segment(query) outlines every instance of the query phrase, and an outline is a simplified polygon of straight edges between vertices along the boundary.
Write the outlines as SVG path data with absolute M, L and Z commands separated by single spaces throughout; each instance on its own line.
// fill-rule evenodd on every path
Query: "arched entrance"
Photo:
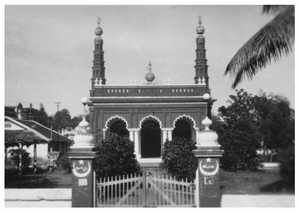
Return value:
M 188 118 L 184 117 L 180 117 L 175 123 L 175 127 L 172 133 L 172 138 L 177 137 L 186 138 L 184 139 L 195 141 L 196 139 L 196 134 L 193 125 L 194 124 L 192 120 Z
M 160 127 L 159 122 L 152 118 L 149 118 L 144 121 L 143 122 L 141 126 L 140 136 L 141 140 L 141 157 L 144 158 L 156 158 L 161 156 L 161 131 Z
M 109 121 L 107 127 L 108 125 L 108 130 L 106 131 L 114 133 L 120 136 L 125 137 L 123 136 L 129 137 L 129 131 L 128 131 L 126 123 L 121 119 L 119 118 L 113 118 L 113 119 Z

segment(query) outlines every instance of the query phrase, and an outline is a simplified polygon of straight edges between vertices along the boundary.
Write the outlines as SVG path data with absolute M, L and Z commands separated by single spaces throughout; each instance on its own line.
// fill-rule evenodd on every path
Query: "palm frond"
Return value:
M 225 70 L 225 74 L 235 75 L 235 79 L 232 87 L 235 88 L 246 76 L 248 79 L 252 79 L 259 69 L 264 67 L 273 60 L 278 60 L 282 56 L 287 54 L 293 49 L 294 37 L 294 7 L 290 6 L 282 11 L 274 18 L 262 28 L 243 45 L 233 57 L 230 61 Z
M 264 5 L 262 11 L 262 13 L 268 14 L 270 13 L 275 14 L 287 8 L 288 7 L 292 6 L 290 5 Z

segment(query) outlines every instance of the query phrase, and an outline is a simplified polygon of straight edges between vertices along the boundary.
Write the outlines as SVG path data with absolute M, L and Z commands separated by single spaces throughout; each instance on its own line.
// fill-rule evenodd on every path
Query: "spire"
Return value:
M 99 16 L 97 19 L 97 26 L 95 30 L 95 34 L 96 36 L 94 40 L 94 52 L 93 50 L 94 57 L 92 71 L 93 69 L 92 80 L 92 88 L 94 88 L 94 86 L 103 85 L 105 85 L 106 81 L 105 76 L 104 57 L 103 44 L 102 33 L 103 35 L 103 30 L 100 25 L 101 24 L 101 20 Z
M 195 68 L 195 78 L 194 76 L 195 84 L 197 84 L 206 85 L 208 88 L 208 83 L 207 64 L 206 54 L 205 43 L 205 39 L 204 35 L 205 29 L 203 25 L 202 26 L 202 21 L 201 16 L 199 16 L 198 21 L 198 25 L 196 28 L 196 32 L 198 36 L 197 35 L 196 42 L 196 58 L 195 63 L 196 61 Z

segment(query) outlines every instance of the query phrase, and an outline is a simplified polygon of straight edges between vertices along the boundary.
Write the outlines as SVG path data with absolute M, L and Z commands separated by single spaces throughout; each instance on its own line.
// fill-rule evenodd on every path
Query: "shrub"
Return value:
M 257 136 L 255 128 L 252 123 L 246 120 L 235 121 L 237 122 L 234 125 L 225 127 L 224 131 L 217 131 L 219 136 L 219 141 L 222 146 L 224 150 L 224 154 L 221 160 L 221 165 L 223 169 L 231 171 L 235 171 L 239 169 L 244 170 L 256 170 L 258 163 L 258 157 L 256 151 L 259 147 L 259 137 Z
M 95 169 L 97 176 L 101 177 L 121 175 L 132 173 L 140 172 L 140 167 L 136 159 L 134 152 L 134 142 L 130 141 L 128 137 L 121 137 L 114 133 L 110 133 L 96 148 L 97 156 L 95 160 Z
M 31 162 L 31 157 L 30 159 L 29 154 L 26 150 L 22 149 L 13 149 L 9 151 L 9 152 L 11 156 L 11 158 L 17 167 L 18 167 L 19 163 L 19 156 L 20 152 L 22 156 L 22 168 L 20 169 L 24 170 L 28 168 Z
M 184 138 L 176 137 L 174 137 L 172 141 L 166 141 L 164 145 L 162 157 L 163 161 L 162 167 L 166 169 L 169 173 L 173 175 L 179 179 L 186 178 L 190 181 L 194 179 L 195 177 L 195 172 L 197 168 L 197 163 L 198 165 L 197 159 L 192 152 L 192 150 L 196 149 L 195 143 L 192 141 L 188 140 Z
M 295 181 L 295 148 L 293 143 L 292 145 L 291 145 L 285 149 L 281 150 L 278 155 L 278 159 L 281 164 L 280 169 L 280 173 L 284 181 L 288 185 L 294 187 Z
M 59 169 L 61 169 L 66 170 L 69 174 L 71 171 L 71 164 L 70 160 L 67 155 L 67 153 L 61 153 L 56 161 L 56 164 Z

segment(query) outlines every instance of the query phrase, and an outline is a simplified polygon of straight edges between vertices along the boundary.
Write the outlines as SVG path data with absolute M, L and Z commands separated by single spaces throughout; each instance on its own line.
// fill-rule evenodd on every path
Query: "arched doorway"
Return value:
M 129 137 L 129 131 L 128 131 L 126 123 L 121 119 L 119 118 L 113 118 L 113 119 L 109 121 L 107 127 L 108 125 L 108 130 L 106 131 L 114 133 L 120 136 L 125 137 L 123 136 Z
M 193 122 L 191 119 L 184 117 L 180 117 L 175 123 L 175 127 L 173 131 L 172 132 L 172 138 L 177 137 L 186 138 L 184 139 L 195 141 L 196 139 L 196 135 L 195 131 L 193 127 Z
M 160 127 L 159 122 L 152 118 L 149 118 L 142 122 L 140 134 L 141 140 L 141 157 L 144 158 L 156 158 L 161 156 L 161 131 Z

